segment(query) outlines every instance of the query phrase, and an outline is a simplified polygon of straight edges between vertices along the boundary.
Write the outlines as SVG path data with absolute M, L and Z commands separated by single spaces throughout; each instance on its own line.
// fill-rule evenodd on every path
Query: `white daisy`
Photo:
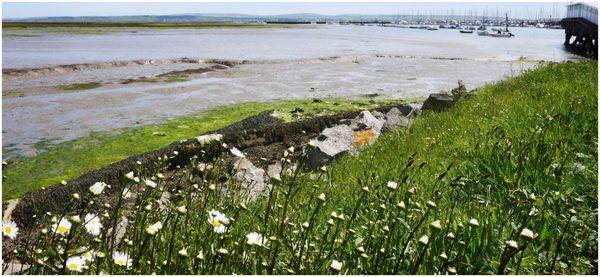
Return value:
M 213 226 L 213 231 L 217 233 L 223 233 L 227 230 L 225 225 L 229 224 L 229 220 L 226 216 L 226 215 L 220 212 L 213 209 L 212 210 L 208 212 L 208 219 L 209 223 Z
M 162 223 L 159 221 L 154 224 L 147 227 L 146 229 L 146 233 L 151 234 L 149 235 L 154 235 L 163 228 Z
M 429 241 L 429 239 L 427 235 L 423 235 L 419 240 L 419 244 L 420 243 L 424 245 L 427 245 Z
M 114 263 L 120 266 L 125 266 L 128 268 L 130 267 L 132 263 L 132 259 L 128 258 L 127 254 L 122 252 L 114 252 L 113 255 L 113 259 Z
M 102 226 L 100 219 L 97 215 L 92 213 L 93 214 L 87 214 L 84 219 L 85 219 L 85 224 L 84 224 L 86 231 L 90 234 L 94 236 L 98 236 L 100 234 L 100 230 Z
M 430 225 L 430 227 L 437 230 L 441 230 L 442 229 L 440 220 L 437 220 L 433 221 Z
M 70 221 L 63 217 L 57 225 L 56 223 L 52 225 L 52 229 L 54 230 L 54 233 L 61 234 L 59 235 L 66 236 L 69 232 L 70 230 L 72 225 Z
M 397 183 L 392 181 L 388 181 L 387 185 L 387 189 L 388 188 L 391 190 L 396 190 L 398 185 Z
M 125 188 L 122 193 L 121 197 L 124 199 L 127 199 L 131 197 L 132 195 L 132 194 L 129 188 Z
M 538 236 L 533 231 L 527 228 L 525 228 L 521 231 L 520 236 L 521 236 L 529 240 L 532 240 L 536 238 Z
M 474 227 L 478 227 L 479 225 L 479 223 L 477 219 L 472 218 L 468 220 L 468 224 Z
M 144 179 L 144 182 L 146 186 L 153 188 L 154 188 L 158 185 L 155 182 L 149 179 Z
M 264 239 L 262 235 L 258 233 L 254 232 L 252 232 L 246 235 L 247 239 L 247 244 L 251 245 L 262 246 L 264 242 Z
M 336 271 L 340 271 L 343 265 L 342 263 L 336 260 L 332 260 L 332 262 L 330 266 L 331 268 L 332 269 Z
M 514 249 L 518 249 L 518 245 L 516 241 L 512 240 L 507 241 L 505 242 L 507 246 Z
M 85 264 L 85 258 L 78 256 L 74 256 L 76 257 L 71 257 L 67 259 L 66 265 L 69 270 L 72 271 L 82 272 L 83 268 Z
M 2 222 L 3 231 L 3 235 L 8 237 L 12 239 L 15 239 L 18 233 L 19 229 L 14 221 L 8 221 L 6 220 Z
M 231 150 L 230 148 L 230 152 L 234 155 L 238 157 L 243 158 L 245 157 L 245 154 L 243 153 L 235 147 L 234 146 Z
M 188 255 L 187 248 L 182 248 L 178 253 L 180 256 L 187 257 Z
M 94 195 L 100 195 L 103 191 L 107 185 L 106 183 L 102 182 L 97 182 L 93 185 L 89 187 L 89 191 Z

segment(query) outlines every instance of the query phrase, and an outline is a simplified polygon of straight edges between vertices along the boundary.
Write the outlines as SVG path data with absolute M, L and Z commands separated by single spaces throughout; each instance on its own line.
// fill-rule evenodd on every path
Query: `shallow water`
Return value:
M 375 54 L 408 55 L 435 57 L 456 57 L 474 59 L 515 60 L 522 56 L 532 60 L 562 60 L 574 57 L 562 50 L 563 30 L 528 28 L 510 28 L 516 36 L 510 39 L 483 37 L 473 34 L 460 34 L 458 30 L 441 29 L 437 31 L 431 31 L 416 29 L 368 26 L 328 25 L 312 28 L 272 29 L 244 29 L 166 30 L 110 33 L 101 35 L 75 35 L 42 33 L 40 37 L 12 38 L 3 38 L 3 68 L 25 68 L 64 64 L 72 64 L 120 60 L 149 59 L 163 59 L 185 57 L 251 60 L 294 59 L 316 58 L 340 55 L 364 55 Z
M 176 117 L 200 112 L 214 106 L 249 101 L 338 96 L 349 97 L 364 94 L 377 93 L 387 98 L 404 98 L 425 97 L 431 93 L 455 87 L 458 79 L 464 80 L 469 89 L 513 75 L 536 65 L 533 61 L 546 60 L 559 61 L 578 58 L 562 50 L 563 30 L 511 28 L 516 37 L 508 38 L 479 37 L 475 34 L 461 34 L 456 30 L 433 31 L 370 26 L 333 26 L 313 28 L 254 30 L 168 30 L 90 35 L 42 34 L 38 37 L 3 38 L 3 68 L 35 68 L 59 65 L 145 59 L 171 59 L 185 57 L 204 59 L 247 60 L 252 62 L 224 70 L 201 74 L 186 82 L 118 84 L 120 80 L 142 76 L 152 76 L 170 71 L 205 66 L 196 64 L 135 65 L 33 75 L 22 78 L 3 77 L 3 89 L 40 92 L 19 97 L 3 97 L 3 149 L 17 150 L 7 155 L 3 150 L 3 158 L 16 154 L 33 155 L 40 151 L 32 146 L 37 142 L 49 140 L 53 143 L 74 139 L 95 131 L 103 131 L 142 124 L 157 123 Z M 62 92 L 54 86 L 92 81 L 102 81 L 103 87 L 79 92 Z M 521 55 L 533 62 L 517 63 Z

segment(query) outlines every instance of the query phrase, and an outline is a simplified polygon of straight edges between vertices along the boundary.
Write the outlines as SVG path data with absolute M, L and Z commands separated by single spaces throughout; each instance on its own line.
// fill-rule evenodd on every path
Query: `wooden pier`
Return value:
M 598 54 L 598 11 L 597 7 L 582 3 L 567 5 L 567 17 L 562 20 L 561 24 L 565 31 L 565 39 L 564 44 L 567 49 L 576 53 L 589 57 L 593 57 L 597 58 Z

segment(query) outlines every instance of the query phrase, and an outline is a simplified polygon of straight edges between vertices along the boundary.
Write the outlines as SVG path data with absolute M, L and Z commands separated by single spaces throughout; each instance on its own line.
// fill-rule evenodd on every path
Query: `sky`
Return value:
M 562 18 L 566 13 L 566 2 L 537 2 L 533 3 L 515 2 L 496 3 L 492 2 L 481 2 L 455 3 L 451 2 L 435 3 L 409 2 L 399 3 L 381 2 L 377 3 L 311 2 L 298 3 L 294 2 L 262 3 L 252 3 L 248 2 L 240 3 L 230 2 L 196 3 L 186 2 L 182 3 L 152 2 L 105 2 L 101 3 L 93 2 L 4 2 L 2 4 L 2 16 L 7 19 L 41 17 L 68 16 L 108 16 L 131 15 L 163 15 L 193 13 L 238 13 L 258 15 L 272 15 L 298 13 L 315 13 L 327 15 L 352 14 L 418 14 L 435 15 L 444 14 L 465 15 L 476 14 L 481 17 L 487 12 L 487 16 L 496 16 L 497 12 L 501 15 L 508 11 L 510 18 Z

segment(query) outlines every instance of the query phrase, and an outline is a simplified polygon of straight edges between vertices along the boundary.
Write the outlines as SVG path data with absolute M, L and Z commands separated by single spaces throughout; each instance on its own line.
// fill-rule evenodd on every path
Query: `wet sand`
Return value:
M 123 63 L 117 66 L 102 66 L 80 67 L 74 70 L 43 71 L 12 75 L 3 73 L 3 159 L 7 158 L 7 154 L 34 155 L 39 151 L 33 144 L 43 141 L 54 143 L 75 139 L 90 133 L 146 124 L 160 123 L 173 118 L 198 113 L 215 106 L 252 101 L 270 101 L 282 99 L 337 97 L 357 97 L 361 95 L 377 93 L 383 98 L 405 99 L 423 98 L 431 93 L 454 88 L 458 80 L 463 80 L 470 89 L 517 74 L 537 64 L 537 59 L 520 65 L 517 58 L 520 53 L 513 49 L 494 52 L 483 48 L 465 52 L 465 41 L 454 41 L 454 46 L 441 46 L 439 41 L 426 41 L 421 36 L 430 35 L 423 31 L 416 36 L 406 38 L 390 37 L 394 28 L 368 27 L 355 27 L 358 33 L 344 32 L 334 39 L 327 39 L 318 29 L 296 30 L 244 30 L 244 37 L 256 36 L 272 38 L 263 42 L 250 39 L 250 44 L 227 46 L 220 50 L 216 44 L 224 38 L 239 40 L 240 31 L 230 30 L 201 31 L 211 38 L 221 36 L 220 40 L 207 42 L 204 49 L 213 58 L 227 58 L 237 65 L 209 72 L 187 75 L 187 81 L 146 83 L 138 82 L 123 84 L 124 80 L 143 77 L 150 78 L 173 71 L 192 70 L 212 65 L 205 63 L 205 57 L 193 57 L 200 62 L 165 62 L 190 56 L 172 56 L 187 53 L 189 45 L 168 48 L 159 54 L 155 51 L 132 55 L 109 48 L 103 57 L 111 59 L 129 57 L 120 61 L 128 61 L 153 55 L 153 63 Z M 17 67 L 15 58 L 21 55 L 10 55 L 4 62 L 8 69 L 52 67 L 53 63 L 74 64 L 79 54 L 59 52 L 57 60 L 49 55 L 25 60 Z M 299 33 L 318 45 L 298 46 L 286 41 L 284 47 L 277 44 L 281 37 L 286 38 Z M 62 91 L 58 86 L 85 82 L 100 82 L 102 87 L 81 91 Z M 80 63 L 107 63 L 88 57 L 80 59 Z M 10 39 L 14 44 L 5 51 L 28 52 L 13 48 L 24 42 L 15 43 L 14 39 Z M 569 54 L 554 55 L 556 60 L 573 59 Z M 177 38 L 191 34 L 177 29 L 173 34 Z M 327 42 L 341 44 L 319 49 L 315 48 Z M 379 33 L 365 33 L 366 28 L 376 28 Z M 72 41 L 74 36 L 64 36 L 61 41 Z M 553 58 L 537 54 L 536 59 Z M 445 32 L 442 36 L 459 36 Z M 91 37 L 95 40 L 102 39 L 100 35 Z M 259 45 L 272 42 L 276 45 Z M 27 40 L 41 38 L 21 38 Z M 226 50 L 234 51 L 227 55 Z

